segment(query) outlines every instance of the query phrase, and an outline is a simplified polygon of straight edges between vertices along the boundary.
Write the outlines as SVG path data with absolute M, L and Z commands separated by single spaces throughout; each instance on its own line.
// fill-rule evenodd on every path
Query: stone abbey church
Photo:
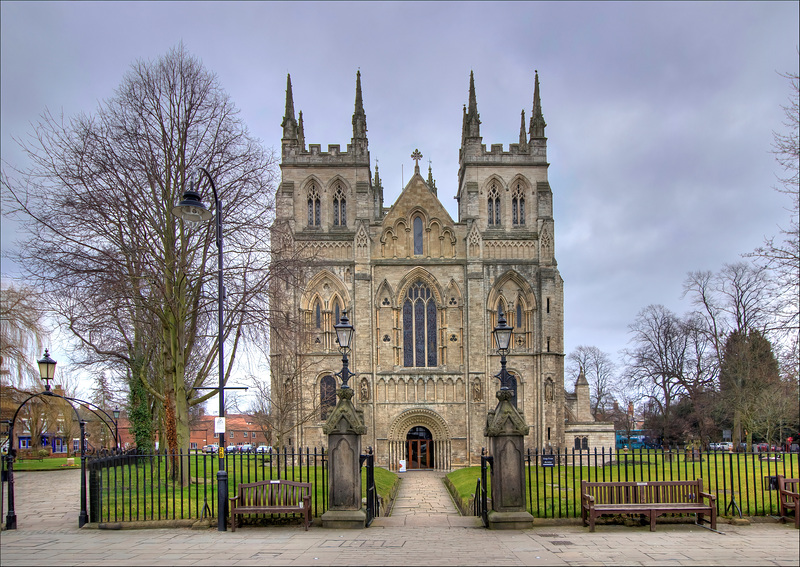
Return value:
M 305 266 L 300 289 L 285 296 L 283 308 L 297 315 L 304 326 L 303 339 L 292 346 L 273 329 L 271 343 L 273 392 L 293 379 L 298 400 L 291 413 L 293 443 L 302 446 L 326 446 L 323 422 L 334 406 L 342 364 L 333 327 L 345 309 L 356 331 L 349 359 L 356 407 L 362 411 L 367 429 L 361 445 L 374 447 L 377 464 L 395 469 L 402 458 L 409 468 L 445 469 L 479 463 L 488 409 L 495 408 L 500 360 L 491 335 L 501 309 L 514 330 L 508 361 L 518 406 L 531 430 L 525 445 L 535 448 L 609 446 L 614 440 L 607 424 L 595 423 L 589 410 L 589 386 L 581 375 L 572 394 L 564 388 L 563 282 L 556 265 L 552 190 L 548 182 L 545 128 L 537 73 L 529 124 L 523 113 L 519 139 L 506 149 L 495 143 L 488 152 L 482 141 L 474 80 L 470 74 L 468 105 L 464 107 L 457 187 L 458 218 L 453 220 L 441 203 L 429 168 L 427 180 L 420 174 L 418 151 L 414 149 L 415 171 L 395 203 L 385 206 L 377 164 L 372 172 L 359 71 L 357 75 L 351 141 L 344 152 L 338 145 L 305 144 L 302 112 L 296 117 L 290 80 L 287 76 L 286 109 L 282 124 L 282 178 L 277 197 L 276 227 L 283 228 L 292 248 L 305 247 L 313 252 Z M 291 356 L 295 372 L 289 379 L 284 371 Z

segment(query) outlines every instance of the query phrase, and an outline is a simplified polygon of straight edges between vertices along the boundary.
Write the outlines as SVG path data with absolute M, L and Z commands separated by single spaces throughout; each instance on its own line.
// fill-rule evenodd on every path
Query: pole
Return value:
M 13 431 L 14 419 L 9 426 L 9 446 L 7 455 L 5 457 L 7 465 L 8 499 L 8 507 L 6 519 L 6 530 L 17 529 L 14 496 L 14 483 L 13 464 L 16 451 L 13 445 Z
M 225 418 L 224 387 L 224 347 L 223 332 L 224 308 L 223 257 L 222 208 L 213 179 L 207 170 L 203 168 L 199 168 L 209 181 L 211 186 L 216 208 L 215 220 L 216 230 L 216 242 L 218 250 L 218 378 L 219 416 Z M 217 476 L 218 490 L 218 531 L 226 531 L 227 527 L 228 483 L 228 478 L 225 466 L 225 432 L 220 432 L 219 437 L 219 445 L 218 449 L 219 463 Z
M 81 450 L 81 489 L 80 493 L 81 503 L 81 508 L 79 516 L 79 528 L 84 526 L 88 522 L 86 492 L 86 467 L 85 426 L 86 422 L 82 420 L 79 421 L 80 428 Z

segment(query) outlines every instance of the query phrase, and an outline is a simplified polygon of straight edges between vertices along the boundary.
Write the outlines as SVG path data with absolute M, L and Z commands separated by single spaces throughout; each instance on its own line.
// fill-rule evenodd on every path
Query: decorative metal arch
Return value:
M 65 400 L 74 411 L 80 427 L 81 475 L 81 485 L 79 527 L 85 525 L 88 521 L 86 494 L 86 434 L 85 429 L 86 421 L 82 420 L 73 402 L 76 402 L 98 416 L 114 436 L 116 448 L 119 448 L 118 430 L 112 429 L 106 420 L 99 415 L 98 411 L 105 415 L 111 422 L 115 423 L 111 416 L 101 408 L 91 402 L 57 394 L 49 390 L 48 384 L 45 391 L 31 395 L 22 402 L 15 412 L 9 426 L 9 452 L 5 457 L 7 461 L 8 489 L 8 506 L 6 518 L 6 529 L 16 529 L 16 523 L 13 464 L 16 454 L 16 450 L 13 446 L 14 426 L 20 411 L 31 400 L 38 397 L 51 397 Z

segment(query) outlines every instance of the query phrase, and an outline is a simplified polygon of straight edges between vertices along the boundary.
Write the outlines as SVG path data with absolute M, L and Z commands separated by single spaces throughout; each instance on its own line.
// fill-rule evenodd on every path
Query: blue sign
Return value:
M 552 455 L 541 455 L 541 460 L 540 462 L 542 467 L 554 467 L 555 465 L 555 457 L 557 456 L 550 454 Z

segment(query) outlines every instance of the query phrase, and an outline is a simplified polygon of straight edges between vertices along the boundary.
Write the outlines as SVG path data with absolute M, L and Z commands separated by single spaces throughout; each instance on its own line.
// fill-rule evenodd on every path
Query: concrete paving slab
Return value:
M 594 534 L 576 523 L 535 522 L 532 530 L 491 531 L 483 529 L 477 517 L 459 517 L 441 480 L 442 474 L 428 471 L 404 475 L 398 498 L 402 498 L 404 515 L 376 518 L 371 528 L 360 530 L 330 530 L 315 526 L 306 533 L 300 525 L 266 527 L 246 526 L 234 533 L 210 529 L 166 528 L 139 530 L 78 529 L 77 471 L 58 471 L 50 473 L 18 473 L 17 478 L 17 510 L 19 530 L 5 531 L 0 537 L 0 563 L 3 567 L 47 564 L 64 565 L 487 565 L 800 565 L 800 534 L 791 525 L 763 520 L 744 527 L 720 523 L 720 534 L 689 524 L 659 524 L 656 533 L 647 528 L 601 525 Z M 54 500 L 68 495 L 69 491 L 40 490 L 42 486 L 72 486 L 73 499 Z M 425 497 L 418 507 L 413 504 L 416 493 Z M 58 507 L 58 515 L 48 513 Z

